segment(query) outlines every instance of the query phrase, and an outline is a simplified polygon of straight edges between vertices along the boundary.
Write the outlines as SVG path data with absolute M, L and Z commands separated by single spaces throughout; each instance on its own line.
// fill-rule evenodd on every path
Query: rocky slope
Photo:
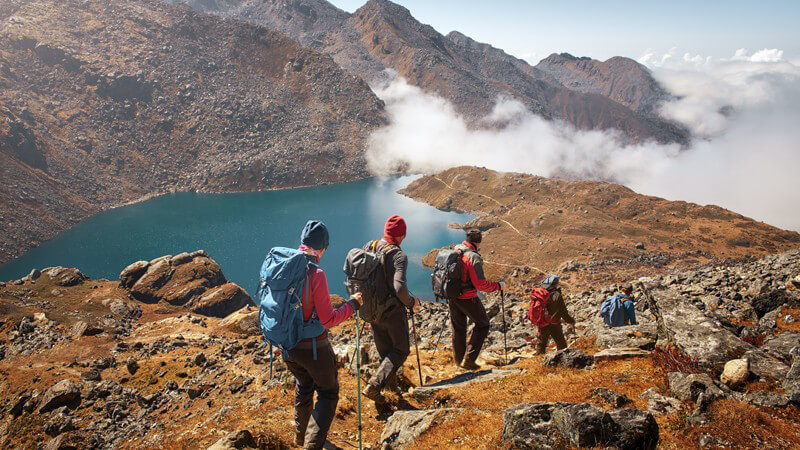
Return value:
M 686 271 L 647 279 L 637 291 L 639 325 L 608 330 L 597 317 L 598 303 L 616 289 L 615 284 L 582 293 L 566 287 L 569 308 L 578 320 L 577 333 L 568 335 L 570 349 L 536 357 L 531 352 L 537 334 L 525 320 L 528 299 L 507 294 L 503 309 L 496 295 L 486 300 L 492 328 L 481 360 L 484 370 L 466 373 L 450 363 L 448 318 L 442 305 L 430 304 L 416 317 L 424 386 L 420 386 L 414 354 L 399 375 L 398 392 L 390 394 L 390 407 L 377 409 L 370 401 L 363 404 L 364 442 L 374 448 L 495 448 L 510 444 L 519 448 L 612 445 L 618 448 L 793 447 L 800 445 L 798 404 L 800 383 L 800 250 L 745 263 L 696 267 Z M 224 275 L 209 256 L 199 251 L 134 263 L 122 270 L 119 281 L 89 280 L 76 269 L 48 268 L 0 286 L 0 444 L 5 448 L 210 448 L 290 448 L 292 380 L 278 357 L 270 379 L 268 352 L 261 345 L 254 307 L 241 308 L 234 294 L 218 304 L 232 306 L 217 318 L 196 310 L 199 301 L 225 284 Z M 357 444 L 353 321 L 349 320 L 331 332 L 340 366 L 341 397 L 329 441 L 343 449 Z M 725 358 L 747 358 L 750 365 L 739 385 L 722 376 L 715 361 L 724 353 Z M 362 374 L 366 378 L 379 364 L 370 337 L 364 337 Z M 688 328 L 708 334 L 699 340 L 683 332 Z M 507 324 L 508 365 L 504 354 L 503 323 Z
M 294 0 L 267 2 L 248 0 L 187 0 L 195 9 L 267 26 L 284 32 L 303 44 L 330 54 L 342 67 L 372 83 L 383 79 L 383 69 L 391 68 L 411 83 L 450 100 L 459 112 L 468 118 L 477 119 L 489 114 L 499 94 L 509 95 L 524 103 L 530 110 L 547 118 L 566 120 L 581 129 L 616 129 L 633 142 L 652 139 L 662 142 L 686 142 L 689 136 L 686 131 L 651 114 L 652 106 L 663 99 L 653 79 L 644 67 L 626 58 L 614 58 L 614 69 L 590 75 L 586 83 L 596 83 L 598 87 L 588 89 L 560 73 L 535 67 L 487 44 L 477 42 L 457 31 L 443 35 L 431 27 L 416 20 L 406 8 L 386 0 L 370 0 L 351 15 L 322 0 Z
M 370 131 L 383 123 L 382 103 L 362 80 L 343 72 L 330 57 L 307 48 L 275 31 L 195 13 L 185 6 L 175 7 L 158 1 L 142 0 L 121 3 L 106 0 L 28 1 L 9 0 L 0 7 L 0 247 L 0 262 L 6 261 L 98 210 L 155 194 L 177 190 L 220 191 L 252 190 L 343 181 L 367 176 L 361 150 Z
M 418 179 L 401 192 L 442 209 L 468 212 L 478 216 L 470 225 L 486 230 L 482 251 L 490 276 L 536 280 L 546 272 L 561 272 L 568 283 L 577 288 L 586 288 L 612 282 L 622 277 L 650 276 L 693 264 L 754 257 L 795 248 L 800 244 L 800 234 L 779 229 L 715 206 L 705 206 L 641 195 L 617 184 L 600 182 L 551 179 L 516 173 L 500 173 L 481 168 L 461 167 Z M 426 261 L 432 262 L 433 253 Z

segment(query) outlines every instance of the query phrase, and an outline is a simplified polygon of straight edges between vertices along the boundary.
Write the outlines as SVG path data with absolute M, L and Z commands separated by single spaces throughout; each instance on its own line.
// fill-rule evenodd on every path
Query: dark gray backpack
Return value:
M 436 297 L 443 299 L 455 299 L 463 292 L 464 286 L 462 282 L 463 267 L 462 256 L 464 252 L 457 248 L 455 249 L 443 249 L 437 254 L 432 275 L 432 289 Z
M 367 246 L 369 250 L 361 248 L 354 248 L 349 251 L 343 268 L 346 278 L 345 285 L 350 296 L 361 291 L 363 303 L 359 312 L 362 319 L 371 323 L 379 322 L 388 312 L 399 306 L 399 302 L 396 298 L 393 288 L 388 279 L 386 272 L 386 258 L 400 248 L 390 244 L 379 250 L 377 248 L 378 241 L 374 241 Z

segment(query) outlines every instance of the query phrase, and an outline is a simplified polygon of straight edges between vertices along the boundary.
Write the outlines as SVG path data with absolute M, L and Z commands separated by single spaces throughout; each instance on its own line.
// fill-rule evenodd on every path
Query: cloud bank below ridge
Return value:
M 688 126 L 696 138 L 688 149 L 651 142 L 625 146 L 616 132 L 578 130 L 566 123 L 546 120 L 529 112 L 520 102 L 508 97 L 499 97 L 492 112 L 482 120 L 483 128 L 470 128 L 449 102 L 406 83 L 402 78 L 395 77 L 389 82 L 372 88 L 385 101 L 390 124 L 373 133 L 368 144 L 367 159 L 370 169 L 378 175 L 400 171 L 431 173 L 461 165 L 484 166 L 495 170 L 523 172 L 544 176 L 558 176 L 619 182 L 641 193 L 703 204 L 715 204 L 780 227 L 800 230 L 800 126 L 800 67 L 783 60 L 781 50 L 766 49 L 751 54 L 739 49 L 730 59 L 718 60 L 685 54 L 679 58 L 676 52 L 657 57 L 650 52 L 639 60 L 652 68 L 655 78 L 677 98 L 662 105 L 661 115 Z

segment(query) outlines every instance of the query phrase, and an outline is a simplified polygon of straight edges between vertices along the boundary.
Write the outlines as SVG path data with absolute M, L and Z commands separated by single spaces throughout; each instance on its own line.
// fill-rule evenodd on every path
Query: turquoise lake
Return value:
M 402 246 L 410 261 L 408 275 L 409 288 L 417 295 L 431 299 L 430 270 L 422 266 L 421 260 L 431 249 L 463 240 L 463 231 L 447 228 L 450 222 L 464 223 L 472 219 L 469 215 L 442 211 L 395 193 L 416 177 L 407 176 L 384 179 L 374 178 L 350 183 L 289 190 L 227 194 L 178 193 L 162 196 L 143 202 L 106 211 L 90 218 L 18 258 L 0 267 L 0 280 L 12 280 L 28 274 L 31 269 L 53 266 L 76 267 L 92 278 L 116 280 L 124 267 L 137 260 L 149 260 L 163 255 L 203 249 L 220 265 L 226 278 L 252 293 L 256 285 L 260 265 L 269 249 L 274 246 L 298 247 L 301 229 L 309 218 L 322 220 L 329 228 L 332 243 L 322 260 L 332 293 L 345 294 L 342 269 L 346 253 L 352 248 L 361 246 L 368 240 L 381 238 L 385 219 L 394 214 L 401 214 L 407 222 L 408 235 Z

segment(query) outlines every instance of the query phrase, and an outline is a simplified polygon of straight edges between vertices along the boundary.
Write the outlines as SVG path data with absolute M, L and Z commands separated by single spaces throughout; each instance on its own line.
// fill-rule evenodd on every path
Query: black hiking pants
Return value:
M 284 353 L 284 360 L 289 370 L 294 376 L 296 380 L 295 407 L 294 421 L 295 425 L 295 434 L 298 442 L 305 442 L 305 449 L 321 449 L 326 441 L 327 435 L 333 420 L 338 402 L 339 387 L 337 373 L 336 360 L 332 347 L 327 338 L 317 341 L 317 359 L 313 360 L 313 350 L 311 342 L 302 342 L 290 350 Z M 313 401 L 314 391 L 318 393 L 315 407 Z
M 567 343 L 564 336 L 561 323 L 557 324 L 553 324 L 543 327 L 539 327 L 539 339 L 537 345 L 537 353 L 541 354 L 545 353 L 548 344 L 551 337 L 555 341 L 558 351 L 567 347 Z
M 452 333 L 452 345 L 455 362 L 459 365 L 463 361 L 475 362 L 479 354 L 490 329 L 490 323 L 485 308 L 478 297 L 470 299 L 452 299 L 448 301 L 451 319 Z M 475 324 L 467 343 L 467 317 Z
M 408 321 L 404 307 L 397 307 L 376 323 L 370 323 L 377 352 L 381 358 L 380 366 L 374 376 L 370 379 L 369 383 L 379 389 L 384 389 L 388 383 L 395 381 L 396 372 L 406 360 L 410 352 Z

